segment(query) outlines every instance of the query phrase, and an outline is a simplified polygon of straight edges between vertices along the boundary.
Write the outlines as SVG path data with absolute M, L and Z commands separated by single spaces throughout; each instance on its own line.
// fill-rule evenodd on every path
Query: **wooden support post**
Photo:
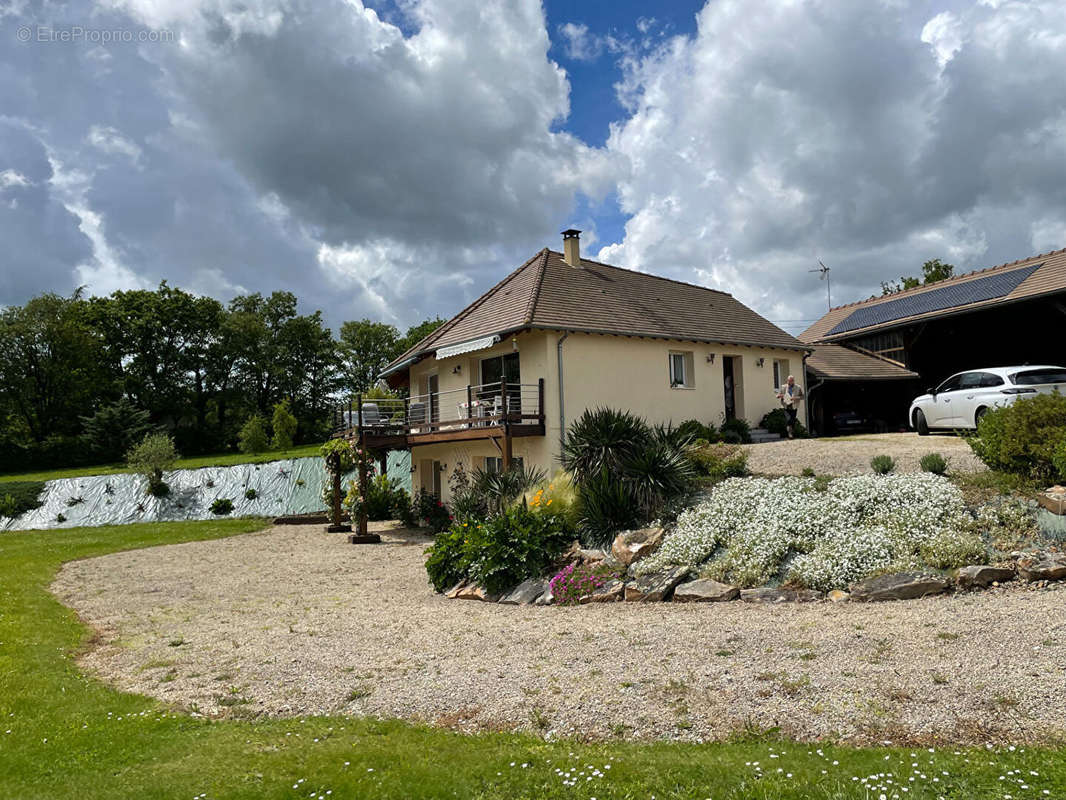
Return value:
M 512 438 L 510 434 L 509 427 L 505 421 L 504 426 L 504 432 L 502 454 L 502 463 L 503 471 L 509 470 L 512 462 Z
M 507 418 L 508 414 L 507 381 L 501 380 L 500 388 L 501 410 L 502 419 L 501 422 L 505 422 Z
M 471 421 L 468 423 L 468 427 L 473 427 L 474 411 L 472 400 L 472 393 L 471 386 L 468 384 L 466 388 L 467 400 L 467 419 Z
M 540 422 L 542 423 L 545 421 L 544 398 L 544 393 L 545 383 L 543 378 L 538 379 L 538 399 L 537 414 Z

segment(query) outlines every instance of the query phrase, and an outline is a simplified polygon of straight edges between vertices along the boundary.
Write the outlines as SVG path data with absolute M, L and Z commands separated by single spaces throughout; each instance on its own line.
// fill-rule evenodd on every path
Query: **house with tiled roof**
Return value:
M 922 286 L 835 307 L 797 337 L 813 349 L 807 363 L 810 415 L 816 429 L 833 433 L 833 418 L 863 418 L 868 427 L 891 429 L 908 426 L 907 413 L 912 396 L 960 371 L 1028 363 L 1066 363 L 1062 344 L 1066 327 L 1066 249 L 978 270 Z
M 680 423 L 691 418 L 718 425 L 728 417 L 745 418 L 753 425 L 778 404 L 774 390 L 792 373 L 801 385 L 807 346 L 725 292 L 597 262 L 580 256 L 579 230 L 564 231 L 563 252 L 543 249 L 383 370 L 382 378 L 395 388 L 406 387 L 408 395 L 403 401 L 366 403 L 353 416 L 367 444 L 411 450 L 414 486 L 448 497 L 448 478 L 457 465 L 498 470 L 517 460 L 552 472 L 557 468 L 561 441 L 568 424 L 588 409 L 603 406 L 631 411 L 654 423 Z

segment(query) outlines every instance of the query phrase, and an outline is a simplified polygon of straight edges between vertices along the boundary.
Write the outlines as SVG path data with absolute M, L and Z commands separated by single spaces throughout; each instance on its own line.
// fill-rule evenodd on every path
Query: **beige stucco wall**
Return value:
M 773 359 L 789 362 L 781 377 L 791 373 L 803 385 L 802 353 L 797 351 L 572 333 L 565 340 L 562 350 L 565 425 L 569 425 L 587 409 L 599 406 L 627 409 L 653 423 L 681 423 L 689 418 L 720 425 L 724 418 L 725 406 L 723 365 L 725 355 L 738 358 L 737 413 L 755 427 L 765 413 L 780 405 L 774 395 Z M 535 331 L 508 338 L 489 349 L 438 361 L 430 357 L 411 368 L 411 395 L 422 392 L 426 375 L 437 373 L 443 414 L 455 414 L 454 404 L 464 399 L 467 383 L 480 383 L 478 368 L 480 359 L 518 350 L 522 384 L 535 384 L 540 377 L 545 379 L 546 436 L 513 439 L 513 454 L 552 473 L 558 468 L 560 433 L 557 344 L 563 333 Z M 447 481 L 459 460 L 468 470 L 482 464 L 483 457 L 501 455 L 491 441 L 467 441 L 414 447 L 412 453 L 413 485 L 416 489 L 431 478 L 423 477 L 422 461 L 443 462 L 442 486 L 444 497 L 448 498 Z M 670 388 L 669 353 L 691 352 L 694 371 L 693 388 Z

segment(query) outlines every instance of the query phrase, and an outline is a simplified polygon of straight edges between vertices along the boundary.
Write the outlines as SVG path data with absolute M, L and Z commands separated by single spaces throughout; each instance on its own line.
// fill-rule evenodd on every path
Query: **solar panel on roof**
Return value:
M 917 315 L 954 308 L 1006 296 L 1044 264 L 1040 263 L 1003 272 L 884 302 L 858 308 L 828 332 L 828 336 L 883 324 Z

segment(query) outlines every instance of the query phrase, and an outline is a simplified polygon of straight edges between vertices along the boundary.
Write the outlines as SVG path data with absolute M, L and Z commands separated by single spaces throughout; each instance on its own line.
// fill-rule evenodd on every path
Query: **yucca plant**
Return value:
M 669 502 L 688 493 L 695 478 L 694 466 L 687 452 L 688 444 L 687 437 L 659 436 L 657 432 L 650 440 L 625 459 L 622 465 L 621 479 L 626 484 L 639 516 L 647 521 L 659 516 Z
M 610 473 L 618 473 L 624 461 L 650 439 L 651 433 L 644 420 L 630 413 L 606 408 L 598 408 L 593 410 L 587 410 L 570 427 L 562 447 L 561 460 L 563 467 L 573 474 L 576 482 L 581 484 L 597 476 L 605 469 Z
M 609 546 L 614 535 L 619 531 L 631 527 L 637 523 L 637 505 L 628 483 L 618 480 L 605 468 L 578 485 L 579 525 L 582 540 L 585 544 L 595 546 Z
M 545 479 L 546 473 L 543 469 L 535 467 L 527 467 L 523 464 L 513 463 L 509 469 L 496 472 L 488 472 L 480 468 L 475 470 L 472 477 L 473 490 L 485 499 L 491 514 L 500 513 L 520 498 L 525 492 Z

